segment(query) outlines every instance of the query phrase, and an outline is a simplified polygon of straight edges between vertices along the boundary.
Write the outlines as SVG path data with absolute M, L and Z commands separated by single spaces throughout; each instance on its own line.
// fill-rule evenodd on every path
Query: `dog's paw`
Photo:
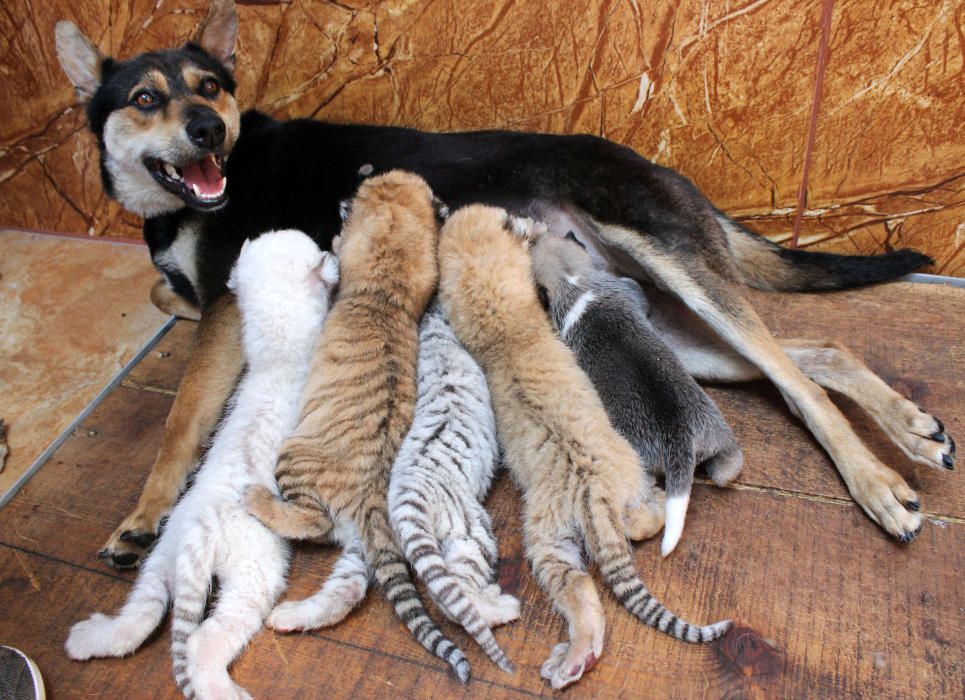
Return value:
M 134 513 L 129 516 L 114 532 L 104 546 L 98 553 L 99 558 L 106 559 L 108 564 L 117 569 L 129 569 L 137 567 L 158 538 L 160 518 L 155 518 L 139 513 Z
M 952 437 L 946 433 L 943 423 L 937 418 L 927 413 L 911 402 L 902 398 L 896 402 L 892 410 L 880 418 L 881 425 L 889 436 L 910 459 L 929 466 L 949 470 L 954 469 L 956 453 L 955 443 Z
M 911 542 L 921 530 L 922 518 L 917 512 L 920 508 L 920 501 L 917 495 L 897 473 L 881 464 L 860 471 L 854 478 L 849 486 L 852 495 L 868 516 L 894 537 L 903 543 Z

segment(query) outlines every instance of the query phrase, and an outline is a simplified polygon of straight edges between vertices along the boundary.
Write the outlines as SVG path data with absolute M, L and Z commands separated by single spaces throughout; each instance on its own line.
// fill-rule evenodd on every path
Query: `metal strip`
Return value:
M 902 281 L 927 284 L 939 284 L 961 288 L 965 288 L 965 278 L 950 277 L 946 276 L 921 273 L 913 273 L 899 279 Z

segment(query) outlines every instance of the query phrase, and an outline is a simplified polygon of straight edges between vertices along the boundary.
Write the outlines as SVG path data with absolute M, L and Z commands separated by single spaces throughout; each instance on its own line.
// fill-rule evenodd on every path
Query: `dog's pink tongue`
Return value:
M 181 167 L 182 176 L 189 188 L 195 184 L 203 196 L 218 196 L 224 191 L 224 180 L 220 171 L 215 162 L 214 157 L 209 155 L 206 159 Z

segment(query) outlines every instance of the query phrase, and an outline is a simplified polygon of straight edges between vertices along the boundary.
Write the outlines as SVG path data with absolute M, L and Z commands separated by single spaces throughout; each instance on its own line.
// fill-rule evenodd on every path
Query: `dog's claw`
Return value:
M 920 510 L 920 501 L 909 501 L 904 504 L 908 509 L 916 512 Z
M 118 553 L 109 553 L 110 562 L 115 568 L 122 569 L 134 568 L 137 564 L 139 560 L 139 555 L 134 552 L 122 552 Z
M 157 540 L 157 534 L 152 532 L 141 532 L 130 530 L 123 532 L 120 536 L 121 541 L 131 542 L 142 548 L 146 549 Z
M 942 456 L 943 463 L 944 467 L 948 470 L 954 470 L 954 459 L 951 454 L 947 454 Z

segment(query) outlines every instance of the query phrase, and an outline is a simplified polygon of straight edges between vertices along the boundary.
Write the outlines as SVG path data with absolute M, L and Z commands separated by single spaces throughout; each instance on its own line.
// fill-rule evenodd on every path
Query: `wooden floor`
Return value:
M 733 489 L 697 484 L 682 542 L 670 557 L 661 561 L 657 540 L 638 546 L 636 559 L 645 582 L 675 611 L 695 622 L 732 617 L 740 626 L 717 644 L 705 648 L 675 642 L 632 619 L 609 596 L 605 600 L 608 628 L 605 651 L 597 667 L 566 695 L 573 697 L 965 697 L 965 489 L 961 474 L 915 466 L 883 439 L 873 423 L 848 404 L 844 407 L 859 433 L 882 459 L 903 473 L 920 495 L 926 524 L 915 542 L 905 547 L 888 539 L 850 500 L 832 465 L 767 384 L 712 390 L 745 451 L 745 468 Z M 110 570 L 93 555 L 135 501 L 157 447 L 183 364 L 192 326 L 181 322 L 100 406 L 0 515 L 0 643 L 19 646 L 39 662 L 52 697 L 176 697 L 168 653 L 169 633 L 163 628 L 132 659 L 70 662 L 61 649 L 70 625 L 96 611 L 112 611 L 123 602 L 134 576 Z M 563 625 L 538 589 L 522 557 L 518 493 L 503 476 L 488 501 L 500 539 L 500 583 L 523 600 L 523 618 L 496 635 L 518 669 L 513 677 L 496 670 L 458 629 L 445 627 L 474 663 L 474 680 L 464 689 L 411 639 L 376 593 L 339 627 L 308 635 L 281 636 L 263 630 L 235 666 L 232 675 L 258 698 L 475 697 L 488 699 L 553 694 L 539 677 L 539 664 L 564 633 Z M 951 433 L 964 440 L 965 291 L 933 285 L 897 284 L 833 296 L 753 296 L 774 333 L 783 337 L 834 337 L 846 343 L 890 384 L 941 418 Z M 314 590 L 328 571 L 336 552 L 305 546 L 294 557 L 289 596 L 300 599 Z

